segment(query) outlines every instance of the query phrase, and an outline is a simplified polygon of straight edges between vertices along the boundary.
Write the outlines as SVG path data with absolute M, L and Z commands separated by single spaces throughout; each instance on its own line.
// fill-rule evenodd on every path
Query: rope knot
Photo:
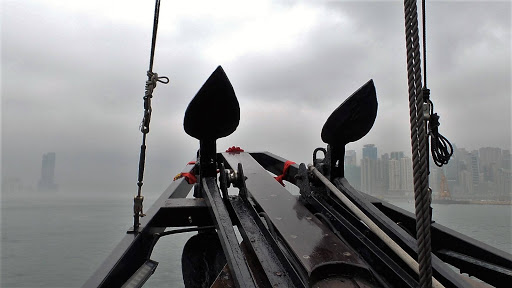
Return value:
M 438 167 L 442 167 L 443 165 L 448 164 L 449 160 L 453 154 L 453 147 L 451 143 L 444 136 L 439 133 L 438 128 L 440 126 L 439 117 L 437 113 L 433 113 L 429 122 L 429 126 L 431 141 L 431 151 L 434 162 Z
M 429 89 L 425 87 L 422 90 L 423 101 L 426 103 L 430 102 L 430 89 Z
M 163 84 L 168 84 L 169 82 L 169 78 L 165 76 L 158 76 L 158 74 L 151 71 L 147 71 L 148 80 L 146 81 L 145 92 L 145 98 L 150 97 L 148 98 L 152 98 L 152 94 L 154 89 L 157 85 L 157 81 Z
M 430 119 L 429 122 L 430 129 L 432 132 L 433 133 L 437 134 L 438 132 L 438 128 L 440 125 L 439 118 L 440 118 L 437 113 L 433 113 L 435 114 L 432 114 Z

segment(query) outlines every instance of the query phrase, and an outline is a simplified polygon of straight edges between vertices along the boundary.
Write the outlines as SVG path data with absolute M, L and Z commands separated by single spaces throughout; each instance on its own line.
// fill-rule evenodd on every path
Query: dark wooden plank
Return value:
M 293 195 L 283 187 L 248 153 L 221 153 L 230 167 L 237 167 L 238 163 L 242 163 L 245 176 L 247 177 L 246 186 L 249 193 L 254 200 L 268 215 L 281 237 L 291 249 L 297 259 L 305 269 L 311 281 L 328 270 L 332 272 L 332 266 L 339 266 L 366 267 L 353 249 L 347 246 L 338 238 Z

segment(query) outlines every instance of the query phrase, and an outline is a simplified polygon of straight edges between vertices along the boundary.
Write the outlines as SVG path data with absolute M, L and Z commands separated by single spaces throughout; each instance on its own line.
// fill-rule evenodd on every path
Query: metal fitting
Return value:
M 431 107 L 430 103 L 423 103 L 423 114 L 424 120 L 430 120 L 430 115 Z

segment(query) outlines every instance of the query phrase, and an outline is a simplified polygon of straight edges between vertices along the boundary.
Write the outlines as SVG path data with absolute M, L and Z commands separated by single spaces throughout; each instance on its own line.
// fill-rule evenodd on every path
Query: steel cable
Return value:
M 143 135 L 139 159 L 138 180 L 137 185 L 138 187 L 137 192 L 137 196 L 134 197 L 134 231 L 137 231 L 140 224 L 139 218 L 145 216 L 143 212 L 143 200 L 144 198 L 141 194 L 145 165 L 146 141 L 146 136 L 149 132 L 149 126 L 151 118 L 152 109 L 151 104 L 152 93 L 158 82 L 165 84 L 169 83 L 169 78 L 165 77 L 159 77 L 158 74 L 152 71 L 153 67 L 155 49 L 159 15 L 160 4 L 160 0 L 155 0 L 155 7 L 151 48 L 149 66 L 147 73 L 148 78 L 145 85 L 145 94 L 143 98 L 144 104 L 144 113 L 142 121 L 139 127 Z

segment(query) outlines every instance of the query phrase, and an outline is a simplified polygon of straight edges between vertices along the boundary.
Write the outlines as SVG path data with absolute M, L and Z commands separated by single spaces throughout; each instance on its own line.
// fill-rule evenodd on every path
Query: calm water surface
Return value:
M 125 234 L 126 230 L 131 226 L 132 216 L 131 198 L 122 201 L 98 199 L 88 200 L 64 199 L 31 201 L 2 198 L 1 208 L 1 266 L 0 287 L 80 287 L 99 266 Z M 495 205 L 433 205 L 433 217 L 436 222 L 507 252 L 512 254 L 512 235 L 511 229 L 512 207 Z M 152 259 L 160 263 L 154 275 L 150 278 L 145 287 L 183 287 L 181 275 L 180 261 L 182 248 L 185 242 L 193 233 L 169 236 L 160 239 L 152 255 Z M 414 210 L 413 203 L 393 203 L 410 211 Z

